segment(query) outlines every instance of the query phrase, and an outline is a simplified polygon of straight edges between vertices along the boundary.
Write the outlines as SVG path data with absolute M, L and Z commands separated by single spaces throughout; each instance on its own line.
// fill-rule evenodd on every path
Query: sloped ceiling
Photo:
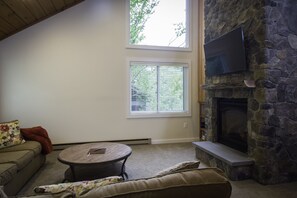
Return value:
M 0 0 L 0 41 L 18 32 L 39 22 L 45 19 L 84 1 L 85 0 Z

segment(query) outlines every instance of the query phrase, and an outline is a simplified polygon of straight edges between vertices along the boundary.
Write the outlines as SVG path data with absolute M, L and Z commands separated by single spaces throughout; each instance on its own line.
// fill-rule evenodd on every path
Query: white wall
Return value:
M 193 1 L 192 6 L 193 10 L 192 15 L 192 52 L 176 52 L 125 49 L 125 16 L 126 12 L 125 0 L 88 0 L 80 4 L 22 31 L 0 42 L 0 122 L 19 119 L 22 127 L 30 127 L 40 125 L 47 129 L 54 144 L 79 142 L 147 138 L 151 138 L 155 142 L 189 141 L 198 136 L 197 97 L 197 29 L 197 2 Z M 190 59 L 192 63 L 192 116 L 181 118 L 161 118 L 127 119 L 127 72 L 126 57 L 169 58 Z M 184 121 L 188 123 L 188 128 L 183 128 Z

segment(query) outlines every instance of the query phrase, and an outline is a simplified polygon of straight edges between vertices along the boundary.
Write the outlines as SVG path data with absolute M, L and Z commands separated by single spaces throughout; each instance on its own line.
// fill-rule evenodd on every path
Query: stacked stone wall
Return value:
M 297 180 L 297 11 L 297 1 L 293 0 L 205 0 L 205 41 L 206 43 L 240 26 L 243 27 L 245 38 L 245 45 L 248 65 L 249 69 L 245 72 L 220 76 L 206 77 L 206 87 L 213 87 L 210 89 L 206 89 L 206 126 L 208 130 L 207 139 L 211 141 L 216 141 L 216 98 L 222 97 L 229 98 L 248 98 L 248 155 L 255 159 L 255 166 L 253 176 L 261 183 L 269 184 Z M 243 80 L 254 80 L 256 85 L 254 89 L 245 88 Z

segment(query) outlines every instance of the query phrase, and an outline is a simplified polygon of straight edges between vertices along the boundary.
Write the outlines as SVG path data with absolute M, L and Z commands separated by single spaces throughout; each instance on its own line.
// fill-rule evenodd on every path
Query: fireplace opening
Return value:
M 247 153 L 247 146 L 248 148 L 247 141 L 248 132 L 247 125 L 247 99 L 239 98 L 218 98 L 217 109 L 217 126 L 218 132 L 217 134 L 218 142 L 242 152 Z

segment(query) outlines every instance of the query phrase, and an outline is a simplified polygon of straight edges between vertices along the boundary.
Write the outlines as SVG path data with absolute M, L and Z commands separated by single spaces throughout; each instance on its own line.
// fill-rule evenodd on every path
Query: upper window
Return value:
M 186 116 L 190 115 L 189 108 L 189 69 L 189 63 L 169 62 L 154 62 L 134 61 L 130 61 L 130 84 L 129 88 L 130 90 L 130 109 L 129 114 L 133 117 L 161 117 L 182 116 Z
M 139 48 L 153 48 L 176 49 L 189 49 L 189 0 L 130 0 L 129 3 L 129 46 Z

